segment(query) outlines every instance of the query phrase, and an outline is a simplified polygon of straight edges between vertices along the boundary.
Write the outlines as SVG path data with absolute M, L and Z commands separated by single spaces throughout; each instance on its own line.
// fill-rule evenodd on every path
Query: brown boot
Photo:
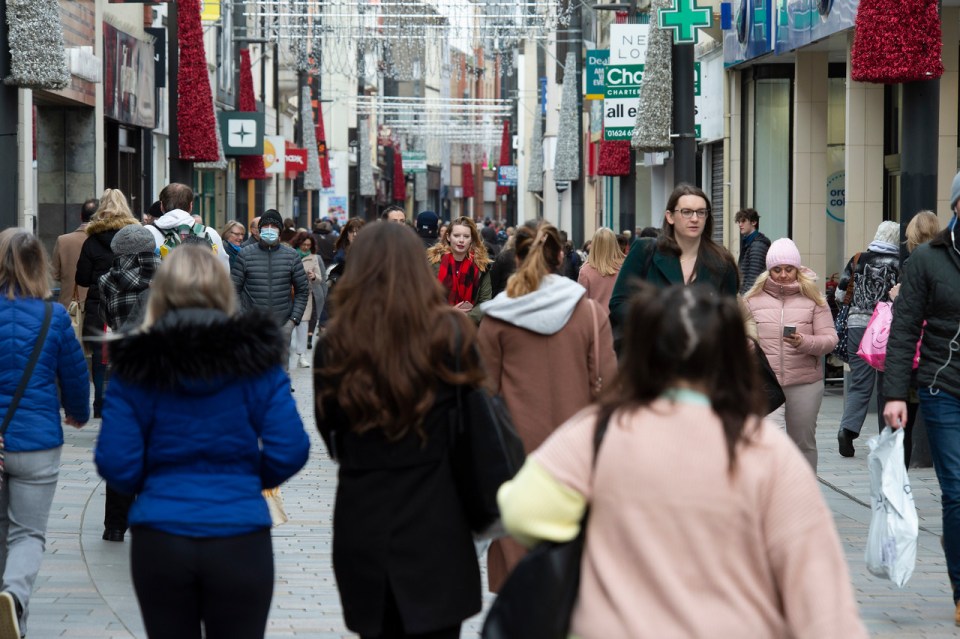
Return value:
M 960 627 L 960 602 L 957 602 L 956 606 L 955 615 L 955 624 Z

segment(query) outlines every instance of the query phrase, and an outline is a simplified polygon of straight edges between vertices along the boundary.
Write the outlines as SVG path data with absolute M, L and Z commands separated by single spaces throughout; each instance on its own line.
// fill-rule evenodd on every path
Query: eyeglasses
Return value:
M 676 209 L 672 212 L 678 213 L 685 219 L 690 219 L 696 214 L 697 218 L 702 219 L 706 217 L 710 213 L 709 209 L 697 209 L 697 210 L 682 208 L 684 209 Z

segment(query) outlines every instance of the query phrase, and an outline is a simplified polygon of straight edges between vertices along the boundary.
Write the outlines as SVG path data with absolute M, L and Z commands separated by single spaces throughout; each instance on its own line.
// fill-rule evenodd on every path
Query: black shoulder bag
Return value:
M 52 316 L 52 303 L 46 300 L 42 327 L 21 379 L 0 426 L 0 484 L 2 484 L 4 471 L 3 452 L 4 448 L 3 437 L 24 394 L 37 362 L 50 327 Z
M 579 533 L 572 541 L 560 543 L 552 542 L 540 543 L 524 556 L 510 574 L 493 604 L 485 620 L 481 635 L 482 639 L 567 639 L 571 617 L 579 592 L 581 563 L 589 515 L 589 505 L 581 518 Z M 611 415 L 607 415 L 596 424 L 593 441 L 593 467 L 595 468 L 598 451 L 608 426 Z

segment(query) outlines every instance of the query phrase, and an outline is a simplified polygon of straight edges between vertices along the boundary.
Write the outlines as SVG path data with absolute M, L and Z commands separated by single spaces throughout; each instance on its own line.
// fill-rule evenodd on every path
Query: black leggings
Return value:
M 232 537 L 208 538 L 193 538 L 170 534 L 143 527 L 134 527 L 132 531 L 131 558 L 131 572 L 147 635 L 151 639 L 200 639 L 202 622 L 206 639 L 263 639 L 271 602 L 274 577 L 272 543 L 269 529 Z

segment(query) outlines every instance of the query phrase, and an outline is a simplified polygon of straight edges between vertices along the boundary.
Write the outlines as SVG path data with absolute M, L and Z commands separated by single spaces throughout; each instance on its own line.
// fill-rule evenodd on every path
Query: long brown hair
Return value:
M 348 417 L 354 430 L 361 433 L 380 427 L 390 441 L 404 438 L 412 429 L 424 440 L 423 420 L 434 403 L 438 383 L 475 385 L 483 381 L 484 375 L 475 346 L 476 330 L 466 315 L 448 306 L 440 284 L 424 257 L 422 242 L 412 229 L 400 224 L 372 224 L 352 244 L 350 260 L 332 294 L 332 302 L 337 311 L 327 326 L 321 346 L 322 363 L 315 371 L 315 399 L 318 418 L 322 418 L 324 400 L 335 400 Z M 453 354 L 459 341 L 459 371 L 454 369 Z
M 0 233 L 0 289 L 9 300 L 18 297 L 45 299 L 51 295 L 49 261 L 44 247 L 35 235 L 19 228 L 9 228 Z
M 561 261 L 563 247 L 558 230 L 549 222 L 542 222 L 534 233 L 517 233 L 516 254 L 521 263 L 516 272 L 510 276 L 506 288 L 507 296 L 513 298 L 519 297 L 538 290 L 543 280 L 547 275 L 555 273 Z
M 427 250 L 428 261 L 432 264 L 438 264 L 445 253 L 452 252 L 449 238 L 454 226 L 465 226 L 470 230 L 471 240 L 469 252 L 475 264 L 482 273 L 490 266 L 491 262 L 484 243 L 475 222 L 470 218 L 461 216 L 450 223 L 448 231 L 443 240 L 438 242 Z
M 349 236 L 350 231 L 362 229 L 365 224 L 364 220 L 358 217 L 354 217 L 349 219 L 341 229 L 335 244 L 335 250 L 338 251 L 342 249 L 345 253 L 349 251 L 351 247 L 351 240 Z
M 618 381 L 603 400 L 600 414 L 607 417 L 618 408 L 632 409 L 648 405 L 669 389 L 684 381 L 703 387 L 714 411 L 722 421 L 730 471 L 734 471 L 737 445 L 749 437 L 747 422 L 750 417 L 764 414 L 756 365 L 748 350 L 742 314 L 735 298 L 717 295 L 707 287 L 674 285 L 661 290 L 649 283 L 639 282 L 630 302 L 627 319 L 624 323 L 624 346 Z
M 723 247 L 715 243 L 712 238 L 714 221 L 710 199 L 702 189 L 693 185 L 685 183 L 679 183 L 668 198 L 666 210 L 671 212 L 675 210 L 680 198 L 687 195 L 697 196 L 704 200 L 708 213 L 704 221 L 704 225 L 699 244 L 697 262 L 702 264 L 715 275 L 720 276 L 726 268 L 731 267 L 738 273 L 738 288 L 739 286 L 739 272 L 731 254 Z M 669 223 L 665 214 L 662 224 L 660 235 L 657 240 L 657 249 L 663 253 L 670 253 L 679 257 L 682 251 L 675 238 L 675 230 L 674 225 Z

